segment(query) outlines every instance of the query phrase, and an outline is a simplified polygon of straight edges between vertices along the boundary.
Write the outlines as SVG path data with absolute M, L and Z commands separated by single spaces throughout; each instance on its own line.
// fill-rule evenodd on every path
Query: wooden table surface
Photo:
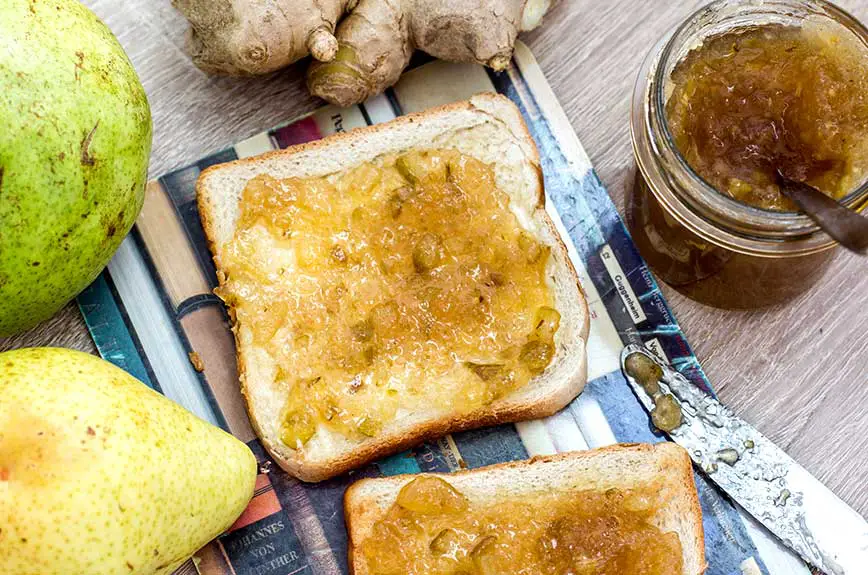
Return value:
M 848 254 L 839 253 L 826 277 L 812 292 L 784 306 L 753 312 L 724 311 L 701 306 L 662 286 L 701 362 L 725 403 L 771 438 L 865 516 L 868 507 L 868 264 Z M 182 51 L 185 22 L 171 7 L 169 0 L 84 0 L 114 31 L 136 67 L 151 101 L 155 131 L 150 169 L 153 177 L 321 105 L 306 94 L 303 82 L 304 63 L 264 79 L 208 78 L 191 64 Z M 561 0 L 543 27 L 524 38 L 535 54 L 606 187 L 623 213 L 624 192 L 633 168 L 629 129 L 630 94 L 640 63 L 657 39 L 704 2 L 695 0 Z M 29 332 L 0 341 L 0 350 L 29 346 L 62 346 L 95 352 L 77 308 L 70 303 L 58 316 Z M 868 22 L 868 1 L 839 0 L 841 5 Z

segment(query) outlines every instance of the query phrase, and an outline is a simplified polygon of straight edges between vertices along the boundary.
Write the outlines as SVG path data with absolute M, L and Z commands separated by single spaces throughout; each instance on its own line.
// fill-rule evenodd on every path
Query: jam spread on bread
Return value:
M 678 535 L 656 526 L 652 519 L 666 502 L 665 490 L 658 485 L 644 485 L 628 489 L 582 490 L 568 495 L 545 492 L 517 498 L 505 492 L 497 504 L 476 505 L 445 480 L 435 476 L 422 475 L 406 484 L 384 516 L 373 524 L 370 533 L 355 552 L 363 554 L 370 575 L 565 575 L 671 575 L 683 572 L 682 548 Z
M 321 429 L 358 439 L 375 436 L 396 417 L 445 409 L 471 412 L 521 388 L 547 368 L 555 354 L 555 336 L 560 320 L 546 274 L 551 250 L 521 225 L 507 194 L 497 188 L 493 167 L 452 150 L 423 150 L 391 155 L 327 177 L 278 179 L 263 175 L 253 178 L 244 189 L 234 238 L 224 246 L 221 267 L 226 278 L 217 292 L 232 307 L 243 336 L 271 357 L 275 386 L 284 402 L 280 440 L 289 447 L 300 450 Z

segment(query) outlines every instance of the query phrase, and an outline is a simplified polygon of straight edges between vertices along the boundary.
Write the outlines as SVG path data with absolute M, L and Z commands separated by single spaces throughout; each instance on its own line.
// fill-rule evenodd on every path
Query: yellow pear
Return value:
M 38 348 L 0 353 L 0 575 L 142 575 L 167 574 L 212 539 L 227 529 L 245 508 L 252 497 L 257 470 L 255 457 L 242 442 L 196 417 L 111 364 L 85 353 L 62 349 Z

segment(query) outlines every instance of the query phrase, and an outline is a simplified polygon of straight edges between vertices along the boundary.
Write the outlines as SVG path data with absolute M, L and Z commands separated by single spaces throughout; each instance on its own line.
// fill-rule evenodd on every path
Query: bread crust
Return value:
M 612 455 L 619 455 L 628 452 L 659 459 L 659 465 L 665 469 L 689 520 L 689 530 L 679 534 L 686 558 L 697 565 L 697 569 L 689 570 L 689 562 L 685 560 L 685 571 L 682 575 L 700 575 L 706 571 L 704 536 L 702 513 L 689 456 L 683 448 L 672 443 L 665 442 L 658 444 L 616 444 L 592 450 L 568 452 L 554 455 L 536 456 L 526 460 L 507 462 L 470 470 L 461 470 L 445 474 L 407 474 L 381 478 L 366 478 L 353 483 L 344 493 L 344 513 L 348 536 L 348 562 L 350 575 L 368 575 L 368 570 L 357 550 L 360 543 L 361 530 L 364 526 L 359 523 L 370 524 L 371 516 L 384 509 L 362 493 L 368 486 L 378 482 L 391 484 L 395 497 L 404 484 L 422 475 L 440 475 L 451 481 L 458 477 L 471 477 L 482 474 L 498 474 L 511 471 L 525 471 L 537 465 L 558 462 L 579 462 L 590 459 L 604 459 Z
M 530 405 L 515 401 L 500 401 L 468 413 L 454 415 L 404 428 L 395 433 L 384 433 L 361 444 L 350 453 L 321 463 L 288 456 L 287 449 L 265 433 L 252 401 L 249 385 L 256 385 L 248 380 L 247 364 L 250 359 L 240 339 L 234 312 L 229 305 L 229 313 L 235 338 L 239 379 L 252 427 L 273 459 L 288 473 L 306 482 L 322 481 L 423 442 L 452 433 L 482 427 L 541 418 L 555 413 L 570 403 L 582 390 L 587 380 L 587 362 L 585 356 L 569 379 L 552 393 Z M 302 153 L 326 150 L 338 144 L 351 144 L 387 130 L 411 126 L 455 111 L 464 110 L 487 114 L 506 124 L 515 139 L 519 140 L 539 179 L 539 193 L 535 212 L 542 212 L 541 217 L 556 244 L 553 248 L 562 254 L 570 282 L 578 288 L 582 320 L 577 336 L 587 342 L 590 327 L 587 301 L 576 271 L 567 254 L 567 247 L 553 222 L 546 212 L 543 179 L 538 150 L 519 111 L 509 99 L 495 94 L 480 94 L 469 100 L 437 107 L 417 113 L 404 115 L 386 123 L 356 129 L 285 149 L 210 167 L 202 172 L 196 184 L 198 206 L 201 220 L 216 267 L 219 285 L 223 286 L 226 280 L 221 259 L 221 249 L 214 215 L 217 211 L 209 182 L 210 177 L 237 166 L 262 167 L 268 162 L 290 158 Z

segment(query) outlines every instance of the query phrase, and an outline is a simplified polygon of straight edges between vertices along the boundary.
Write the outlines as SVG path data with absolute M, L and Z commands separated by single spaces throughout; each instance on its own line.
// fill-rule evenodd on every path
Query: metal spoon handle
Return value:
M 781 175 L 780 181 L 782 193 L 797 203 L 801 209 L 814 219 L 821 228 L 844 247 L 850 250 L 863 255 L 868 254 L 868 218 L 862 216 L 858 213 L 845 207 L 837 201 L 809 185 L 789 179 Z

